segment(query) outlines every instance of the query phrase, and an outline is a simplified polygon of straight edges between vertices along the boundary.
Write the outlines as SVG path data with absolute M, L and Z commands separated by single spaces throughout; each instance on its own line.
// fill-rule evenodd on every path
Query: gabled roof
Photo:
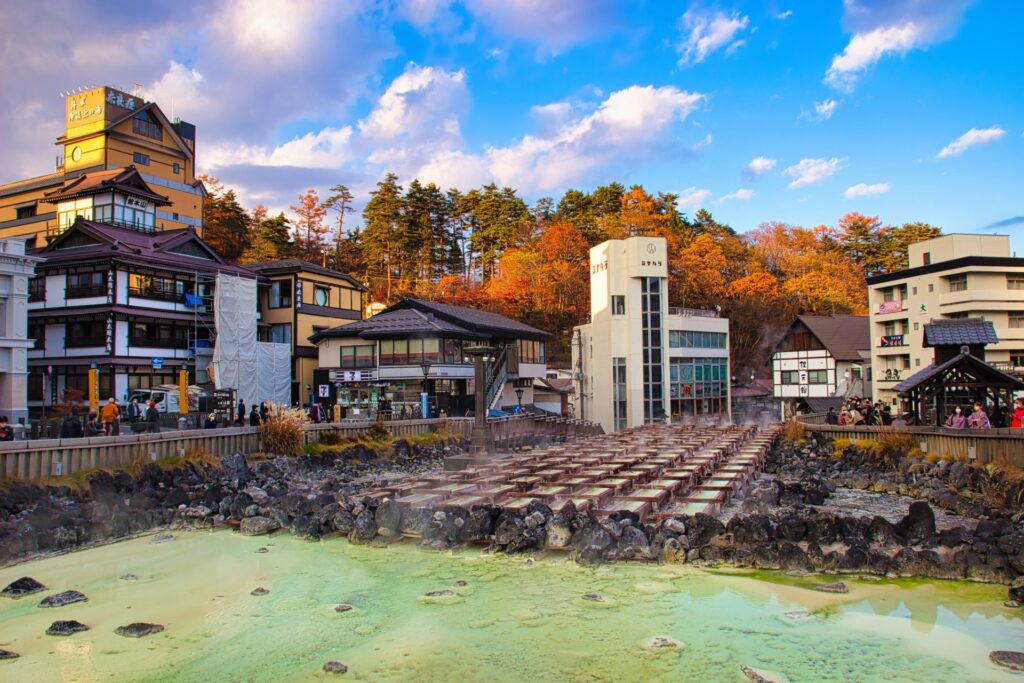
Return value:
M 145 266 L 157 270 L 190 272 L 224 272 L 257 279 L 257 274 L 247 269 L 226 263 L 211 247 L 201 240 L 192 228 L 149 232 L 85 220 L 79 216 L 68 229 L 47 245 L 32 253 L 46 257 L 46 262 L 38 266 L 37 270 L 63 265 L 113 260 Z
M 984 319 L 976 318 L 944 319 L 934 319 L 924 325 L 924 347 L 942 346 L 983 345 L 999 342 L 992 322 Z
M 85 173 L 65 183 L 61 188 L 45 194 L 47 203 L 56 203 L 80 197 L 113 191 L 142 198 L 160 206 L 165 206 L 171 204 L 167 197 L 153 192 L 133 165 L 123 168 Z
M 163 131 L 167 133 L 175 144 L 188 159 L 194 159 L 194 152 L 184 141 L 175 128 L 174 124 L 169 120 L 155 102 L 150 102 L 113 121 L 98 132 L 109 132 L 126 121 L 143 112 L 150 112 L 156 117 Z M 57 142 L 62 143 L 68 140 L 67 135 L 62 135 L 57 138 Z M 93 136 L 96 131 L 88 133 Z
M 0 185 L 0 197 L 52 186 L 62 184 L 64 177 L 63 172 L 58 171 L 46 175 L 30 178 Z
M 526 324 L 498 314 L 483 310 L 428 301 L 415 298 L 408 298 L 397 303 L 384 311 L 388 311 L 412 308 L 428 313 L 462 326 L 496 337 L 505 337 L 534 339 L 543 341 L 551 338 L 550 334 Z
M 870 348 L 870 324 L 868 316 L 848 315 L 818 316 L 799 315 L 793 324 L 802 323 L 821 343 L 833 358 L 839 361 L 859 361 L 863 359 L 859 351 Z
M 329 338 L 344 338 L 357 337 L 371 339 L 412 337 L 449 336 L 455 338 L 480 340 L 517 338 L 543 340 L 550 338 L 549 334 L 525 324 L 497 314 L 470 308 L 436 303 L 418 299 L 406 299 L 369 318 L 315 333 L 309 339 L 314 343 Z
M 351 276 L 345 273 L 324 267 L 301 259 L 293 258 L 247 264 L 248 268 L 265 275 L 272 275 L 308 272 L 346 280 L 356 288 L 365 291 L 365 287 Z
M 939 377 L 944 373 L 960 365 L 964 366 L 971 372 L 987 384 L 1013 388 L 1015 390 L 1024 390 L 1024 381 L 1003 372 L 995 368 L 969 353 L 960 354 L 939 365 L 931 365 L 922 369 L 894 386 L 892 390 L 901 395 L 905 395 L 928 381 Z

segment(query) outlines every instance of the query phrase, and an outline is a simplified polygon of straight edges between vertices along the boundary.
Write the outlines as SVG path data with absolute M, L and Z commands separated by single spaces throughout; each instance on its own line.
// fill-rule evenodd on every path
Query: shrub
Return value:
M 782 438 L 791 443 L 798 444 L 804 443 L 807 431 L 804 425 L 800 422 L 796 420 L 791 420 L 786 423 Z
M 844 450 L 849 447 L 854 445 L 854 441 L 850 439 L 845 438 L 833 439 L 833 445 L 836 449 L 840 450 Z
M 282 455 L 295 456 L 302 454 L 304 445 L 304 427 L 307 421 L 304 411 L 298 408 L 291 408 L 279 405 L 271 405 L 267 420 L 260 427 L 263 448 L 268 452 Z
M 326 446 L 336 446 L 342 443 L 342 438 L 339 432 L 335 431 L 322 431 L 318 433 L 318 444 Z
M 880 453 L 884 455 L 893 456 L 899 454 L 907 454 L 912 450 L 919 446 L 918 440 L 910 432 L 895 431 L 885 431 L 879 435 L 878 444 Z

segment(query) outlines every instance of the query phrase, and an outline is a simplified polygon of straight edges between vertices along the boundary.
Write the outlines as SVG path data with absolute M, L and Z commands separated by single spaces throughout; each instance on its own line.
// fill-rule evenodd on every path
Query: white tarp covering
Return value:
M 282 343 L 259 342 L 257 348 L 256 401 L 264 401 L 284 405 L 289 405 L 291 401 L 291 368 L 292 360 L 290 344 Z M 247 398 L 247 405 L 254 405 L 249 403 Z
M 245 400 L 248 406 L 257 401 L 257 282 L 253 279 L 218 273 L 214 301 L 215 326 L 217 334 L 211 363 L 216 389 L 236 389 L 238 398 Z

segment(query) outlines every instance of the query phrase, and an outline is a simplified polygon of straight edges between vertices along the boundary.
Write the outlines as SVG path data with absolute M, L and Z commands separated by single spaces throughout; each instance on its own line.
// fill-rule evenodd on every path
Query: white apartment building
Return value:
M 1024 259 L 1011 256 L 1009 237 L 1004 235 L 950 234 L 909 245 L 909 269 L 868 278 L 874 400 L 897 405 L 897 395 L 893 389 L 899 382 L 932 362 L 932 349 L 923 347 L 924 325 L 933 319 L 980 317 L 993 323 L 999 342 L 986 348 L 986 361 L 998 368 L 1019 375 L 1024 373 Z
M 28 336 L 28 281 L 33 277 L 36 264 L 44 259 L 25 255 L 25 240 L 20 238 L 0 239 L 0 415 L 6 416 L 12 424 L 28 417 L 27 404 L 28 349 L 34 344 Z
M 600 423 L 607 433 L 667 418 L 673 421 L 714 416 L 729 419 L 730 409 L 729 321 L 714 311 L 668 308 L 668 252 L 664 237 L 638 237 L 607 241 L 590 249 L 591 323 L 575 327 L 572 354 L 575 417 Z

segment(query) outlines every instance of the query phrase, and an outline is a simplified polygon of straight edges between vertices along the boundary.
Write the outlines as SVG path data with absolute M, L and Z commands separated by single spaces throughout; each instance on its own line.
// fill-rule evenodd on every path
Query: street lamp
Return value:
M 524 393 L 524 388 L 516 388 L 515 393 L 517 397 L 519 413 L 522 414 L 522 397 Z

